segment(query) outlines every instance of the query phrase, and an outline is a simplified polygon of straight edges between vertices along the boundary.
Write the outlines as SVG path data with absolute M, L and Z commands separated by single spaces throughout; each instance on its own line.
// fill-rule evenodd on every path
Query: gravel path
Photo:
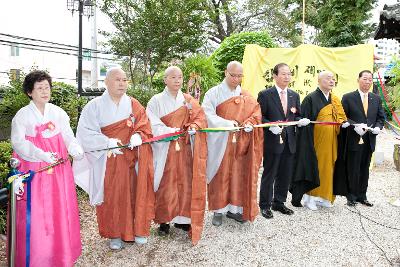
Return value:
M 224 217 L 222 227 L 214 227 L 211 223 L 212 213 L 206 212 L 203 236 L 197 246 L 192 246 L 185 232 L 171 226 L 171 236 L 162 238 L 156 234 L 156 224 L 152 228 L 151 234 L 147 245 L 139 246 L 134 243 L 126 244 L 123 250 L 115 252 L 109 250 L 107 240 L 99 237 L 96 224 L 95 209 L 89 205 L 87 200 L 83 199 L 80 202 L 83 248 L 83 253 L 75 266 L 240 266 L 339 266 L 390 266 L 389 260 L 395 267 L 400 265 L 400 207 L 394 207 L 389 202 L 400 196 L 400 173 L 395 170 L 393 163 L 393 144 L 398 141 L 386 134 L 380 134 L 378 138 L 378 150 L 384 152 L 384 163 L 375 167 L 371 172 L 368 199 L 375 204 L 372 208 L 357 205 L 356 209 L 347 207 L 345 197 L 337 197 L 332 209 L 323 208 L 314 212 L 304 208 L 294 208 L 296 214 L 289 216 L 274 212 L 274 219 L 268 221 L 259 215 L 253 223 L 239 224 Z M 387 228 L 365 219 L 360 219 L 358 212 L 384 225 L 393 227 L 399 230 Z M 372 243 L 369 238 L 381 248 L 383 252 Z

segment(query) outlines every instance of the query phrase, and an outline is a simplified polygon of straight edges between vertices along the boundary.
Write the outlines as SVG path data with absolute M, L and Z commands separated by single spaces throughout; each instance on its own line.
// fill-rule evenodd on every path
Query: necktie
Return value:
M 287 103 L 285 93 L 286 95 L 286 90 L 282 90 L 280 93 L 280 98 L 282 106 L 282 107 L 284 111 L 285 117 L 287 113 Z
M 363 95 L 363 106 L 365 114 L 367 117 L 368 105 L 368 93 L 367 93 Z

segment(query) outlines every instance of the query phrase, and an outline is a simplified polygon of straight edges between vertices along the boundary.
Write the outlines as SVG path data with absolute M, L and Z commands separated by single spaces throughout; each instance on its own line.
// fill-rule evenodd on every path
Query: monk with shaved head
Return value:
M 206 194 L 206 183 L 205 172 L 207 155 L 206 142 L 206 134 L 196 130 L 208 127 L 204 112 L 197 100 L 188 94 L 182 92 L 183 74 L 180 68 L 176 66 L 170 66 L 165 71 L 164 79 L 165 87 L 164 91 L 153 96 L 148 103 L 146 111 L 151 123 L 153 134 L 157 136 L 182 132 L 181 136 L 170 142 L 160 142 L 152 144 L 154 155 L 154 190 L 156 195 L 155 210 L 155 222 L 160 224 L 158 231 L 159 235 L 164 236 L 170 234 L 170 222 L 179 230 L 187 231 L 195 245 L 201 237 L 204 218 Z
M 304 127 L 298 128 L 298 136 L 295 174 L 291 185 L 292 197 L 292 204 L 297 207 L 301 206 L 300 200 L 304 197 L 304 205 L 311 210 L 316 210 L 320 207 L 331 208 L 335 198 L 333 191 L 333 175 L 335 163 L 337 156 L 338 140 L 337 136 L 340 132 L 340 124 L 347 121 L 346 115 L 341 104 L 340 100 L 332 91 L 335 86 L 335 77 L 333 73 L 329 71 L 321 71 L 318 76 L 318 87 L 316 90 L 305 97 L 301 105 L 301 115 L 313 121 L 328 122 L 337 122 L 339 125 L 332 125 L 310 124 Z
M 225 78 L 222 83 L 210 89 L 205 95 L 202 105 L 205 111 L 209 127 L 235 127 L 240 126 L 245 128 L 239 131 L 232 131 L 209 133 L 207 138 L 208 152 L 207 170 L 208 194 L 208 204 L 209 210 L 215 212 L 211 223 L 216 226 L 221 226 L 223 221 L 223 215 L 240 223 L 247 221 L 253 221 L 258 213 L 257 202 L 257 188 L 258 172 L 261 161 L 263 141 L 262 129 L 252 127 L 261 123 L 261 113 L 260 106 L 252 95 L 241 87 L 243 75 L 243 68 L 241 62 L 233 61 L 226 65 Z
M 77 130 L 77 138 L 83 146 L 86 155 L 83 160 L 74 162 L 75 179 L 78 185 L 88 192 L 91 204 L 96 206 L 96 210 L 99 232 L 100 236 L 111 239 L 109 245 L 111 249 L 118 250 L 122 248 L 125 241 L 134 241 L 138 244 L 146 244 L 151 221 L 154 217 L 153 169 L 152 162 L 152 152 L 150 144 L 142 144 L 142 141 L 152 137 L 151 126 L 143 106 L 135 99 L 126 95 L 128 84 L 125 72 L 119 68 L 113 68 L 107 71 L 105 82 L 107 89 L 101 96 L 90 101 L 84 108 L 80 117 Z M 128 148 L 120 148 L 121 145 L 129 144 Z

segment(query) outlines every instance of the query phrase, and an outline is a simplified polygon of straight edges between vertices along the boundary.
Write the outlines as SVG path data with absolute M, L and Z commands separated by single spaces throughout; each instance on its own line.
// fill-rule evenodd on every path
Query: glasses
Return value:
M 229 75 L 233 78 L 237 78 L 240 79 L 244 77 L 243 74 L 233 74 L 229 72 L 228 71 Z

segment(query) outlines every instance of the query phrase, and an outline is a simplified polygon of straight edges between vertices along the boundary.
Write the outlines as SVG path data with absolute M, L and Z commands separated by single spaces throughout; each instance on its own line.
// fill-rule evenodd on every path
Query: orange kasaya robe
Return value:
M 177 216 L 183 216 L 191 218 L 191 234 L 192 243 L 196 244 L 200 238 L 202 233 L 206 199 L 206 166 L 207 156 L 206 133 L 197 132 L 194 136 L 193 154 L 190 141 L 191 137 L 187 134 L 175 141 L 171 141 L 169 146 L 167 160 L 165 164 L 163 175 L 158 189 L 156 193 L 156 210 L 155 223 L 165 223 L 170 221 Z M 192 124 L 196 125 L 198 129 L 207 127 L 207 121 L 203 110 L 195 99 L 188 94 L 184 94 L 186 105 L 162 117 L 161 120 L 166 126 L 178 128 L 185 130 Z
M 262 160 L 263 138 L 263 132 L 262 128 L 254 128 L 252 132 L 248 133 L 242 131 L 230 133 L 224 156 L 216 174 L 208 185 L 208 202 L 210 210 L 217 210 L 225 207 L 229 204 L 243 207 L 243 219 L 253 221 L 258 214 L 257 195 L 257 185 L 259 168 Z M 216 111 L 217 115 L 228 120 L 235 120 L 241 125 L 248 123 L 255 125 L 261 123 L 261 110 L 259 105 L 255 98 L 250 95 L 247 91 L 242 91 L 241 95 L 230 98 L 217 106 Z
M 112 156 L 107 159 L 104 186 L 104 202 L 96 208 L 99 232 L 102 237 L 113 238 L 120 238 L 126 241 L 133 241 L 135 236 L 139 236 L 144 237 L 149 235 L 151 221 L 154 217 L 154 205 L 155 197 L 153 187 L 153 177 L 154 173 L 153 166 L 152 150 L 150 144 L 144 144 L 133 149 L 124 149 L 122 155 Z M 135 99 L 131 98 L 133 114 L 127 119 L 116 122 L 101 129 L 102 133 L 111 138 L 116 138 L 121 140 L 123 144 L 128 144 L 133 133 L 140 133 L 142 140 L 144 140 L 152 137 L 151 126 L 143 106 Z M 138 163 L 138 170 L 136 174 L 135 167 Z
M 320 197 L 333 203 L 335 199 L 333 192 L 333 180 L 334 168 L 337 157 L 338 140 L 337 136 L 340 130 L 340 125 L 319 125 L 317 123 L 314 127 L 314 147 L 318 164 L 318 169 L 320 184 L 318 187 L 306 193 L 312 196 Z M 338 97 L 332 94 L 331 95 L 331 103 L 321 109 L 318 114 L 317 121 L 337 122 L 341 123 L 347 120 L 344 110 Z

